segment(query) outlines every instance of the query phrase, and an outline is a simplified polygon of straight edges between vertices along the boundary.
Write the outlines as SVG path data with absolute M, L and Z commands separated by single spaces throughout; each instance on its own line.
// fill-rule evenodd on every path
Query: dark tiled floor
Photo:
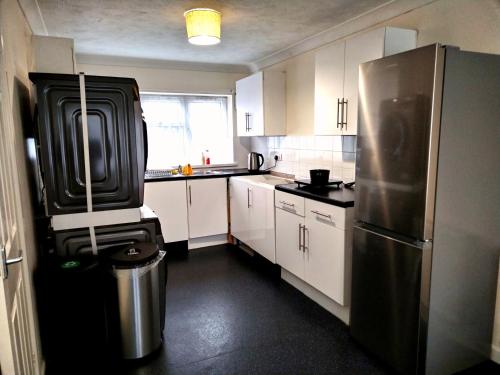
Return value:
M 96 373 L 135 375 L 201 374 L 386 374 L 390 371 L 378 361 L 363 351 L 349 336 L 348 328 L 336 318 L 280 279 L 278 269 L 259 258 L 252 257 L 232 246 L 217 246 L 190 252 L 189 258 L 182 260 L 171 260 L 169 266 L 165 344 L 156 354 L 144 361 L 104 368 L 103 364 L 95 364 L 81 372 L 87 374 Z M 59 373 L 75 374 L 77 366 L 72 366 L 71 372 L 66 368 Z M 49 375 L 54 375 L 57 371 L 48 371 Z
M 347 326 L 280 279 L 278 270 L 260 259 L 254 259 L 232 246 L 218 246 L 191 252 L 187 260 L 172 261 L 170 265 L 167 298 L 167 320 L 165 334 L 165 345 L 158 355 L 147 364 L 127 371 L 127 374 L 275 374 L 382 374 L 387 373 L 381 364 L 369 357 L 350 339 Z

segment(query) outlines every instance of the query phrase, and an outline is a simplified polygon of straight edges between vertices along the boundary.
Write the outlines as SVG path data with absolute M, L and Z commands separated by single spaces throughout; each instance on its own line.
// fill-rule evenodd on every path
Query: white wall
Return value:
M 25 18 L 16 0 L 5 0 L 0 2 L 0 23 L 2 31 L 4 62 L 3 71 L 0 72 L 6 80 L 7 91 L 3 94 L 8 97 L 2 104 L 3 118 L 6 122 L 6 126 L 12 125 L 15 139 L 14 149 L 18 170 L 19 192 L 21 196 L 22 210 L 22 225 L 20 229 L 21 243 L 25 262 L 27 263 L 30 274 L 32 275 L 37 261 L 37 248 L 34 227 L 34 219 L 31 190 L 32 185 L 29 176 L 31 160 L 28 160 L 27 144 L 25 140 L 25 128 L 29 130 L 32 126 L 31 116 L 32 108 L 30 103 L 31 91 L 31 84 L 28 78 L 28 72 L 32 70 L 34 64 L 31 41 L 31 31 Z M 28 308 L 36 306 L 32 280 L 24 280 L 32 287 L 28 291 Z M 33 344 L 36 351 L 35 355 L 41 359 L 41 349 L 39 345 L 37 321 L 34 328 L 35 335 Z M 5 106 L 6 102 L 10 107 Z
M 99 75 L 129 77 L 135 78 L 141 91 L 173 92 L 186 93 L 231 94 L 235 93 L 235 81 L 245 76 L 245 74 L 201 71 L 167 69 L 111 65 L 85 64 L 79 64 L 77 55 L 77 71 L 92 75 Z M 246 167 L 246 160 L 250 147 L 250 140 L 245 138 L 234 137 L 234 151 L 235 161 L 241 167 Z M 234 128 L 234 134 L 236 134 L 236 128 Z

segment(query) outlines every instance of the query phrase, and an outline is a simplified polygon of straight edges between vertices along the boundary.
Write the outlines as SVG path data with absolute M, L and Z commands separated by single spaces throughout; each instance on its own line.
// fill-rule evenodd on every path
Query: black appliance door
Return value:
M 433 120 L 433 105 L 435 98 L 435 69 L 437 50 L 435 45 L 387 57 L 360 65 L 359 98 L 359 124 L 357 142 L 356 185 L 356 220 L 418 239 L 428 239 L 424 234 L 426 215 L 432 214 L 426 210 L 430 182 L 428 178 Z
M 414 244 L 402 242 L 397 239 L 359 227 L 354 227 L 354 240 L 352 270 L 351 331 L 352 336 L 364 346 L 399 371 L 406 374 L 415 374 L 417 366 L 419 325 L 420 292 L 422 261 L 422 248 Z
M 93 210 L 122 209 L 142 206 L 143 198 L 144 154 L 143 128 L 136 82 L 132 79 L 106 77 L 86 76 L 86 89 L 90 160 L 93 206 Z M 86 211 L 86 198 L 81 107 L 78 75 L 30 73 L 30 79 L 36 84 L 39 115 L 38 132 L 42 173 L 45 187 L 47 210 L 48 215 L 75 213 Z

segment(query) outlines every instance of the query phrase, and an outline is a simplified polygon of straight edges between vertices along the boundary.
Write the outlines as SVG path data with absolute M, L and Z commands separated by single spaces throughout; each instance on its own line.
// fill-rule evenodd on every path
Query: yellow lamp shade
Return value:
M 186 11 L 184 14 L 186 22 L 187 33 L 189 42 L 196 45 L 213 45 L 220 42 L 221 28 L 221 16 L 220 12 L 206 8 L 197 8 Z

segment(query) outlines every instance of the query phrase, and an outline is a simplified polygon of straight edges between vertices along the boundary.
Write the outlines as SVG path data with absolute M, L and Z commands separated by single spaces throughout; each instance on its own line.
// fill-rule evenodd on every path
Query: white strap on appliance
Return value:
M 91 181 L 90 166 L 89 143 L 88 131 L 87 110 L 86 103 L 85 80 L 85 74 L 80 72 L 79 77 L 80 94 L 81 104 L 82 122 L 83 138 L 84 162 L 85 181 L 86 191 L 87 208 L 87 212 L 92 212 L 93 210 L 92 198 Z M 92 252 L 95 255 L 97 255 L 97 246 L 94 226 L 89 226 L 89 230 L 91 242 Z

